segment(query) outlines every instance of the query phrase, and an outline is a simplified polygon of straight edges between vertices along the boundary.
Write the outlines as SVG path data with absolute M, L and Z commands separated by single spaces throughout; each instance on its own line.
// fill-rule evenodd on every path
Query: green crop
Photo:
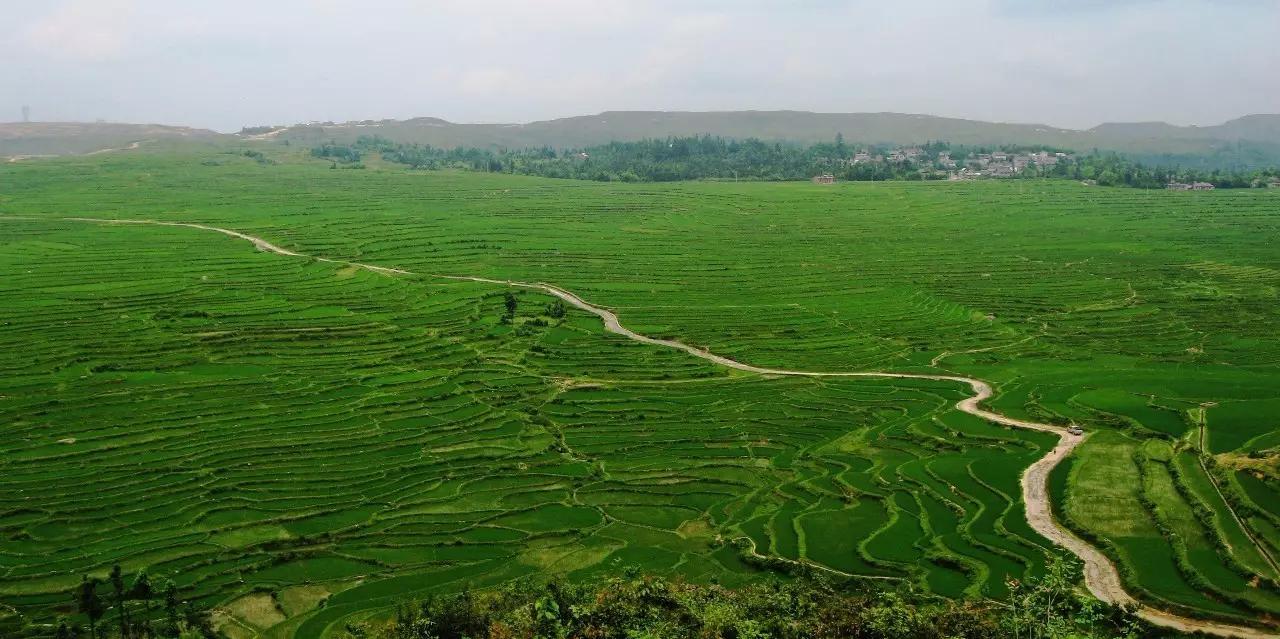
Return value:
M 436 273 L 552 283 L 617 312 L 627 326 L 646 335 L 674 338 L 751 364 L 803 370 L 951 371 L 996 384 L 993 411 L 1096 430 L 1054 484 L 1066 522 L 1117 559 L 1135 595 L 1178 610 L 1240 619 L 1280 613 L 1268 552 L 1276 556 L 1280 483 L 1252 460 L 1274 457 L 1280 377 L 1280 191 L 1176 193 L 1100 188 L 1058 181 L 839 184 L 755 183 L 599 184 L 490 174 L 410 171 L 373 162 L 365 171 L 331 171 L 326 162 L 276 153 L 274 165 L 216 151 L 122 155 L 0 165 L 0 429 L 0 602 L 31 612 L 65 601 L 83 573 L 103 575 L 113 563 L 181 579 L 206 603 L 241 610 L 252 592 L 277 592 L 288 618 L 270 633 L 305 636 L 431 592 L 481 587 L 536 572 L 586 576 L 637 566 L 643 571 L 732 584 L 754 580 L 764 565 L 810 567 L 953 596 L 1004 598 L 1008 581 L 1042 573 L 1051 545 L 1025 524 L 1017 478 L 1056 438 L 992 425 L 951 408 L 969 392 L 956 384 L 918 380 L 773 378 L 748 374 L 604 332 L 597 317 L 571 309 L 561 317 L 547 294 L 431 277 Z M 248 232 L 298 253 L 407 269 L 415 275 L 384 275 L 340 264 L 259 252 L 249 242 L 198 229 L 72 221 L 69 216 L 197 222 Z

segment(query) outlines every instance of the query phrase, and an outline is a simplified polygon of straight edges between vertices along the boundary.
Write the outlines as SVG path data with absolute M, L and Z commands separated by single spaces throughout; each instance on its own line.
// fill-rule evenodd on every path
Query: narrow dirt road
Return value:
M 142 144 L 152 140 L 135 141 L 124 147 L 100 149 L 79 154 L 86 157 L 107 153 L 134 150 L 138 149 Z M 60 157 L 60 154 L 33 154 L 31 155 L 16 155 L 7 157 L 7 163 L 16 163 L 22 161 L 31 159 Z
M 135 141 L 124 147 L 100 149 L 84 153 L 83 156 L 94 156 L 100 154 L 138 149 L 142 143 L 149 140 L 142 140 L 140 141 Z
M 676 349 L 729 368 L 765 375 L 817 377 L 861 377 L 923 379 L 967 384 L 973 395 L 955 404 L 958 410 L 998 424 L 1056 434 L 1060 441 L 1050 452 L 1030 466 L 1021 477 L 1022 495 L 1029 524 L 1035 531 L 1082 559 L 1086 586 L 1096 598 L 1112 604 L 1137 607 L 1136 615 L 1154 624 L 1178 630 L 1245 639 L 1262 639 L 1280 636 L 1272 631 L 1182 616 L 1141 604 L 1126 592 L 1116 566 L 1103 553 L 1062 526 L 1054 519 L 1048 492 L 1048 478 L 1052 470 L 1083 441 L 1084 437 L 1071 434 L 1064 427 L 1012 418 L 982 408 L 981 403 L 994 395 L 991 385 L 979 379 L 960 376 L 886 372 L 824 372 L 766 368 L 740 362 L 678 341 L 648 337 L 624 327 L 614 312 L 589 303 L 571 292 L 549 284 L 453 275 L 421 274 L 433 278 L 487 283 L 544 291 L 579 309 L 601 317 L 606 330 L 639 342 Z M 259 250 L 285 256 L 300 257 L 361 268 L 377 273 L 412 275 L 411 271 L 342 260 L 307 255 L 282 248 L 261 238 L 229 229 L 194 223 L 76 217 L 62 220 L 110 224 L 141 224 L 192 228 L 216 232 L 251 242 Z

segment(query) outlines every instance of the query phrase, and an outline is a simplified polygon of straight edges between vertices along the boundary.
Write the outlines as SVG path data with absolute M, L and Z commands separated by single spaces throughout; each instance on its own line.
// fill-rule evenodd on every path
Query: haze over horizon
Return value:
M 18 120 L 26 104 L 34 121 L 97 120 L 177 124 L 231 131 L 251 125 L 433 116 L 456 122 L 525 122 L 616 110 L 800 110 L 826 112 L 901 112 L 1084 129 L 1109 121 L 1163 121 L 1181 125 L 1213 125 L 1247 114 L 1280 111 L 1280 86 L 1272 75 L 1280 60 L 1274 36 L 1280 28 L 1280 3 L 1257 0 L 1130 0 L 1071 4 L 986 0 L 969 3 L 921 2 L 905 7 L 868 2 L 707 2 L 551 0 L 534 4 L 499 0 L 478 5 L 456 2 L 289 0 L 267 4 L 239 0 L 178 6 L 158 0 L 66 0 L 30 5 L 1 0 L 8 19 L 0 27 L 0 84 L 9 88 L 0 99 L 0 121 Z

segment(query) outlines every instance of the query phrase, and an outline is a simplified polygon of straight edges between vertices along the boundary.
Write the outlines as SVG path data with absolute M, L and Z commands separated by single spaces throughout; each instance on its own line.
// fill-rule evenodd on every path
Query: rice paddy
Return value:
M 1280 613 L 1274 559 L 1280 556 L 1280 489 L 1274 471 L 1280 396 L 1277 290 L 1280 285 L 1280 194 L 1273 192 L 1158 193 L 1051 182 L 936 184 L 722 184 L 610 185 L 479 174 L 335 170 L 291 156 L 276 165 L 210 152 L 103 157 L 0 166 L 0 447 L 0 602 L 26 612 L 64 605 L 81 573 L 104 573 L 113 564 L 173 576 L 194 595 L 227 611 L 229 633 L 309 637 L 422 594 L 550 573 L 581 577 L 637 566 L 646 571 L 731 583 L 760 578 L 765 556 L 955 597 L 1003 597 L 1009 580 L 1038 573 L 1053 547 L 1028 527 L 1019 500 L 1018 475 L 1057 438 L 993 425 L 951 408 L 968 389 L 924 380 L 774 378 L 726 370 L 703 360 L 605 333 L 594 316 L 574 310 L 555 318 L 550 295 L 518 290 L 515 318 L 504 322 L 504 286 L 387 274 L 256 251 L 248 242 L 189 228 L 95 224 L 61 219 L 80 216 L 201 222 L 251 232 L 290 250 L 414 271 L 550 282 L 616 311 L 629 327 L 766 367 L 959 373 L 996 382 L 995 411 L 1095 430 L 1054 482 L 1064 522 L 1108 551 L 1136 596 L 1171 610 L 1251 622 Z

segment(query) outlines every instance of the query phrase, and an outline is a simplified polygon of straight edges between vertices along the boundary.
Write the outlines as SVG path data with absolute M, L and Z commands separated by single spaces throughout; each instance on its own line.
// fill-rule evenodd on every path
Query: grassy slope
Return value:
M 484 581 L 532 569 L 602 569 L 619 560 L 694 575 L 741 573 L 731 553 L 709 553 L 696 519 L 724 534 L 756 537 L 757 547 L 855 572 L 901 575 L 948 594 L 1000 594 L 1005 573 L 1036 568 L 1041 556 L 1014 503 L 1017 473 L 1044 443 L 943 410 L 956 391 L 939 385 L 740 381 L 691 361 L 606 338 L 585 318 L 516 339 L 495 323 L 500 302 L 494 290 L 398 281 L 260 255 L 229 239 L 172 229 L 112 229 L 7 220 L 3 250 L 9 315 L 13 371 L 0 407 L 20 441 L 4 491 L 5 525 L 25 546 L 7 557 L 6 598 L 45 601 L 57 578 L 120 558 L 182 571 L 213 558 L 198 578 L 201 591 L 224 598 L 255 583 L 281 588 L 308 579 L 342 586 L 361 575 L 402 575 L 343 592 L 316 624 L 422 584 L 428 570 Z M 0 214 L 151 217 L 208 222 L 256 232 L 292 249 L 426 271 L 550 281 L 618 309 L 624 321 L 642 331 L 685 339 L 755 363 L 824 369 L 923 369 L 944 350 L 941 366 L 1002 382 L 995 406 L 1007 412 L 1133 429 L 1128 438 L 1177 433 L 1181 411 L 1205 401 L 1265 407 L 1280 386 L 1275 347 L 1277 194 L 1253 192 L 1176 194 L 1090 188 L 1065 183 L 865 184 L 818 188 L 805 184 L 604 185 L 482 175 L 330 170 L 308 163 L 262 166 L 233 155 L 128 156 L 0 167 Z M 113 468 L 153 441 L 168 442 L 153 463 L 193 466 L 190 477 L 121 486 L 108 499 L 70 500 L 56 487 L 38 497 L 39 510 L 14 509 L 50 467 Z M 143 504 L 169 495 L 183 518 L 126 520 L 138 533 L 101 538 L 109 503 Z M 1232 605 L 1191 592 L 1166 593 L 1162 559 L 1126 557 L 1141 583 L 1189 606 L 1231 614 Z M 1101 438 L 1081 453 L 1108 462 L 1076 465 L 1072 486 L 1096 484 L 1132 463 L 1126 455 L 1104 455 Z M 1166 541 L 1149 526 L 1124 530 L 1082 516 L 1092 532 L 1157 553 Z M 192 412 L 218 422 L 191 447 Z M 93 555 L 42 556 L 51 545 L 100 549 Z M 606 381 L 604 389 L 555 384 L 562 377 Z M 40 334 L 54 316 L 93 318 Z M 99 403 L 114 387 L 128 391 L 118 410 Z M 163 311 L 190 307 L 212 315 L 169 319 Z M 513 473 L 523 464 L 542 479 L 484 479 Z M 486 520 L 512 510 L 533 513 L 511 523 Z M 461 478 L 449 468 L 460 453 L 472 465 Z M 283 453 L 297 468 L 283 481 L 277 467 Z M 132 411 L 148 415 L 143 436 L 134 434 Z M 917 540 L 909 547 L 885 542 L 891 531 Z M 854 538 L 836 551 L 814 540 Z M 1252 434 L 1209 438 L 1215 443 L 1258 439 Z M 598 460 L 608 476 L 582 478 Z M 404 421 L 409 431 L 387 427 L 388 413 Z M 547 452 L 557 436 L 572 452 Z M 551 513 L 557 502 L 584 514 Z M 403 405 L 428 398 L 418 415 Z M 954 450 L 955 431 L 971 437 Z
M 208 130 L 158 125 L 102 123 L 38 123 L 0 123 L 0 159 L 16 156 L 27 156 L 81 154 L 108 149 L 124 148 L 135 142 L 151 145 L 176 143 L 213 143 L 224 136 Z
M 934 139 L 969 145 L 1049 145 L 1086 152 L 1092 149 L 1112 150 L 1159 158 L 1163 154 L 1179 155 L 1178 163 L 1196 164 L 1196 156 L 1230 148 L 1239 141 L 1246 141 L 1250 151 L 1237 157 L 1268 165 L 1280 158 L 1280 115 L 1253 115 L 1216 126 L 1180 127 L 1165 124 L 1125 123 L 1103 125 L 1086 131 L 1055 128 L 1046 125 L 998 123 L 924 115 L 891 113 L 819 113 L 788 111 L 678 112 L 615 111 L 521 124 L 456 124 L 433 118 L 373 123 L 295 126 L 280 134 L 280 138 L 308 144 L 323 140 L 353 141 L 360 135 L 378 135 L 395 140 L 445 146 L 564 147 L 597 145 L 612 141 L 708 134 L 734 138 L 752 137 L 808 143 L 832 141 L 838 133 L 851 143 L 920 144 Z

